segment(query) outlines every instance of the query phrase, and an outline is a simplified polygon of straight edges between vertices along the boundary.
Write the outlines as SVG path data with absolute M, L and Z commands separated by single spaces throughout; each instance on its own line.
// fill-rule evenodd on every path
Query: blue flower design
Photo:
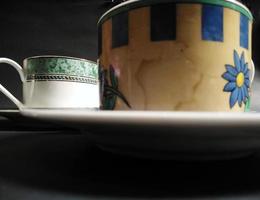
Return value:
M 233 108 L 236 103 L 238 102 L 238 103 L 241 108 L 243 101 L 245 105 L 249 97 L 250 80 L 249 75 L 250 71 L 248 68 L 248 63 L 245 62 L 244 51 L 241 56 L 240 58 L 236 50 L 234 50 L 234 62 L 235 66 L 229 65 L 225 65 L 226 69 L 226 71 L 222 76 L 222 77 L 229 82 L 224 86 L 224 92 L 229 92 L 231 93 L 230 98 L 230 108 Z

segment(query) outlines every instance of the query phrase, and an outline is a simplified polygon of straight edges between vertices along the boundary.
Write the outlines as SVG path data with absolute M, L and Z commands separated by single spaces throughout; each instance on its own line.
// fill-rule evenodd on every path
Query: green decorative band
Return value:
M 169 3 L 173 2 L 182 4 L 182 3 L 209 4 L 221 6 L 229 8 L 237 11 L 243 14 L 249 18 L 250 20 L 254 20 L 252 14 L 248 8 L 241 3 L 238 2 L 234 0 L 129 0 L 116 6 L 108 11 L 100 18 L 98 22 L 98 26 L 99 26 L 104 23 L 103 22 L 117 14 L 131 10 L 137 8 L 154 5 L 154 4 Z
M 58 81 L 75 82 L 86 83 L 96 85 L 98 84 L 98 80 L 90 77 L 86 77 L 72 76 L 56 74 L 57 75 L 44 75 L 46 74 L 41 75 L 37 74 L 38 75 L 28 75 L 26 80 L 29 82 L 36 81 Z
M 98 79 L 98 67 L 96 63 L 94 62 L 82 59 L 73 58 L 67 57 L 50 57 L 44 56 L 42 57 L 33 57 L 26 59 L 24 64 L 25 68 L 25 72 L 27 75 L 42 74 L 50 75 L 54 74 L 56 75 L 58 74 L 71 76 L 90 77 L 94 79 Z

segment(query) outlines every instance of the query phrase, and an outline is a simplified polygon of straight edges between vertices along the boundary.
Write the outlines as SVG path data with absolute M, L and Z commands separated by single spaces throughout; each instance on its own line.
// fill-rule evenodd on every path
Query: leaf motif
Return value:
M 107 77 L 108 72 L 106 71 L 108 70 L 105 70 L 103 71 L 104 75 L 103 73 L 104 81 L 104 86 L 108 86 L 109 84 Z
M 109 70 L 110 80 L 113 88 L 118 89 L 118 79 L 116 75 L 115 76 L 115 71 L 112 65 L 110 65 Z
M 105 97 L 115 96 L 115 94 L 114 94 L 110 91 L 105 91 L 104 96 Z
M 111 95 L 109 96 L 108 96 L 104 99 L 103 106 L 105 110 L 114 110 L 116 103 L 116 97 L 117 96 Z
M 124 96 L 120 91 L 116 90 L 113 88 L 109 86 L 106 86 L 105 89 L 106 90 L 111 92 L 115 95 L 119 97 L 130 109 L 131 107 L 131 106 L 128 102 L 126 98 Z
M 118 92 L 118 78 L 115 73 L 115 71 L 112 65 L 110 65 L 108 69 L 104 69 L 103 67 L 99 65 L 100 77 L 99 76 L 101 83 L 101 89 L 102 101 L 103 109 L 108 110 L 114 110 L 116 106 L 117 98 L 120 98 L 130 109 L 131 107 L 127 100 L 124 96 L 119 90 Z
M 106 83 L 105 82 L 106 76 L 105 78 L 106 72 L 106 70 L 103 70 L 100 66 L 99 70 L 100 68 L 99 80 L 100 78 L 100 95 L 103 97 L 104 96 L 106 91 L 104 89 Z
M 108 92 L 108 95 L 107 93 L 106 98 L 111 98 L 116 95 L 112 94 L 114 93 Z
M 247 100 L 245 104 L 245 112 L 249 112 L 250 110 L 251 105 L 251 101 L 250 97 L 248 98 L 247 99 Z
M 116 96 L 112 96 L 110 102 L 110 110 L 114 110 L 116 105 L 116 101 L 117 97 Z

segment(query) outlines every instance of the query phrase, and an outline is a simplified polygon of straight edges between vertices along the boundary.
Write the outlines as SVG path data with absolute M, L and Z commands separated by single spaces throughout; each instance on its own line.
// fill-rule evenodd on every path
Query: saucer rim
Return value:
M 75 126 L 78 124 L 80 127 L 95 124 L 125 125 L 134 126 L 167 126 L 171 127 L 188 125 L 189 126 L 235 126 L 244 127 L 253 126 L 260 127 L 260 113 L 254 112 L 243 113 L 217 112 L 184 112 L 150 111 L 92 111 L 85 109 L 84 110 L 80 109 L 27 109 L 25 108 L 20 110 L 20 114 L 26 117 L 30 117 L 44 120 L 67 123 L 71 123 Z

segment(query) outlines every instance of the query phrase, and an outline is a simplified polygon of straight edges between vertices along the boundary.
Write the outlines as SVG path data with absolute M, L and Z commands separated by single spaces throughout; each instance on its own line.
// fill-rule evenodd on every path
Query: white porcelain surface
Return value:
M 215 159 L 230 158 L 238 156 L 250 154 L 259 149 L 260 145 L 260 114 L 256 113 L 226 113 L 174 112 L 159 112 L 119 111 L 91 111 L 67 109 L 61 110 L 31 109 L 24 109 L 20 113 L 25 116 L 60 124 L 80 129 L 96 144 L 103 149 L 118 153 L 151 158 L 182 159 Z
M 23 82 L 23 88 L 24 106 L 32 108 L 44 108 L 48 107 L 49 108 L 99 108 L 99 85 L 89 84 L 76 82 L 54 81 L 34 81 L 30 82 Z

